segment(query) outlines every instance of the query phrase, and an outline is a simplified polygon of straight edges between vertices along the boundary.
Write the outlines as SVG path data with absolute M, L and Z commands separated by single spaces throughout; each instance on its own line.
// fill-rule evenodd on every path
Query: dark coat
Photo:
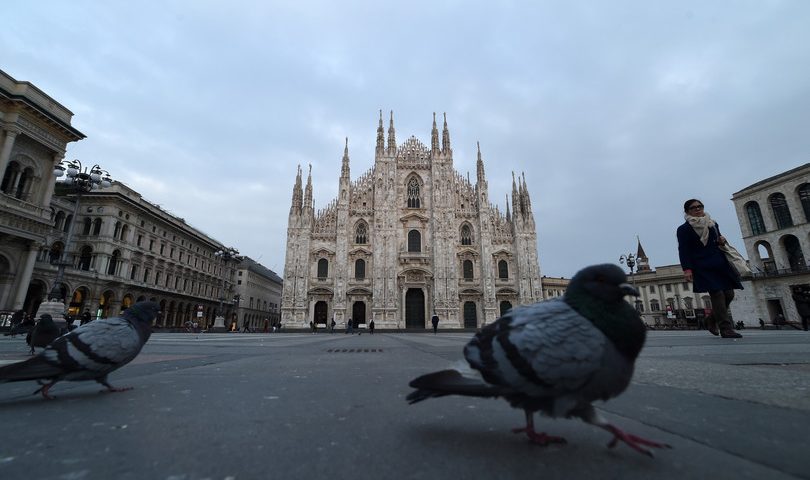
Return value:
M 725 254 L 719 249 L 717 242 L 719 227 L 710 230 L 707 245 L 703 245 L 698 235 L 688 222 L 684 222 L 677 230 L 678 247 L 681 267 L 685 270 L 693 270 L 693 292 L 697 293 L 736 289 L 743 289 L 739 276 L 727 260 Z

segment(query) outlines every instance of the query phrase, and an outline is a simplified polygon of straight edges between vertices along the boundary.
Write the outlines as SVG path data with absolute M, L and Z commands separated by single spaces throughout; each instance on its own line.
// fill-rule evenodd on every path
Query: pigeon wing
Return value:
M 473 339 L 465 349 L 465 356 L 472 367 L 480 371 L 485 380 L 496 385 L 508 387 L 516 393 L 530 397 L 551 398 L 578 393 L 600 369 L 608 340 L 591 322 L 581 316 L 562 300 L 552 300 L 514 309 L 486 328 Z
M 40 354 L 50 364 L 61 367 L 68 373 L 73 373 L 81 375 L 70 375 L 67 379 L 92 378 L 101 377 L 131 361 L 141 350 L 143 343 L 138 333 L 131 323 L 124 319 L 116 317 L 92 322 L 86 324 L 57 339 Z

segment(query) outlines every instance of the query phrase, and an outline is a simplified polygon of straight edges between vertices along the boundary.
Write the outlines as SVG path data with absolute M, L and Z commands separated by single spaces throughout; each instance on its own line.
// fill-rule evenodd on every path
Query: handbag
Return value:
M 728 262 L 732 267 L 741 277 L 752 276 L 752 272 L 745 259 L 739 252 L 739 251 L 727 242 L 722 245 L 718 244 L 718 248 L 723 252 Z M 718 236 L 720 237 L 719 230 L 715 225 L 715 230 Z

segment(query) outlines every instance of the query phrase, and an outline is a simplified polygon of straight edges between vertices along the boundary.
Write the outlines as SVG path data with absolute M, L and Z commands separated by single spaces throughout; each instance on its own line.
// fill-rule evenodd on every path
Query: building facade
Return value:
M 752 294 L 739 298 L 732 303 L 732 311 L 756 321 L 761 317 L 765 323 L 774 323 L 781 314 L 787 322 L 796 323 L 801 322 L 792 295 L 793 287 L 810 287 L 810 271 L 807 261 L 810 250 L 810 163 L 755 183 L 733 194 L 732 199 L 734 203 L 753 277 L 750 282 Z
M 319 212 L 313 209 L 311 171 L 304 186 L 300 167 L 295 180 L 289 218 L 281 313 L 284 325 L 305 327 L 310 321 L 324 325 L 333 319 L 342 326 L 350 317 L 359 326 L 373 319 L 378 328 L 425 328 L 433 312 L 438 314 L 444 328 L 474 328 L 490 322 L 512 306 L 541 300 L 542 291 L 535 224 L 525 178 L 513 176 L 511 210 L 508 201 L 504 212 L 490 202 L 483 161 L 479 147 L 475 184 L 455 171 L 446 119 L 440 136 L 434 117 L 429 148 L 413 136 L 397 145 L 392 113 L 386 138 L 381 113 L 377 133 L 374 166 L 355 180 L 351 180 L 348 141 L 344 150 L 337 197 Z
M 0 186 L 0 311 L 18 310 L 24 307 L 37 256 L 51 230 L 52 216 L 49 206 L 54 189 L 54 167 L 63 159 L 68 144 L 86 137 L 71 125 L 72 113 L 29 82 L 18 81 L 0 70 L 0 173 L 3 177 Z
M 252 331 L 270 331 L 273 325 L 277 325 L 281 319 L 280 312 L 283 281 L 276 273 L 248 257 L 243 257 L 237 266 L 235 290 L 236 305 L 236 314 L 235 323 L 230 328 L 240 328 L 246 323 Z

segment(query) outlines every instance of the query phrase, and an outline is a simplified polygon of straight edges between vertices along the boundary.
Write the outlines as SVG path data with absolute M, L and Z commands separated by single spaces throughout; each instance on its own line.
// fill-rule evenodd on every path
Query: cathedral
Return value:
M 355 326 L 362 327 L 373 319 L 377 329 L 429 329 L 431 316 L 438 315 L 440 328 L 477 328 L 493 321 L 513 306 L 541 301 L 542 293 L 535 223 L 525 177 L 513 177 L 510 209 L 508 196 L 504 213 L 490 202 L 484 166 L 479 145 L 475 184 L 455 171 L 446 116 L 440 140 L 434 113 L 430 147 L 413 136 L 397 145 L 392 112 L 386 138 L 381 111 L 377 133 L 374 166 L 352 181 L 347 140 L 343 155 L 338 196 L 321 210 L 314 210 L 311 167 L 304 187 L 300 165 L 295 179 L 289 216 L 281 312 L 283 326 L 329 325 L 333 319 L 342 328 L 350 318 Z

